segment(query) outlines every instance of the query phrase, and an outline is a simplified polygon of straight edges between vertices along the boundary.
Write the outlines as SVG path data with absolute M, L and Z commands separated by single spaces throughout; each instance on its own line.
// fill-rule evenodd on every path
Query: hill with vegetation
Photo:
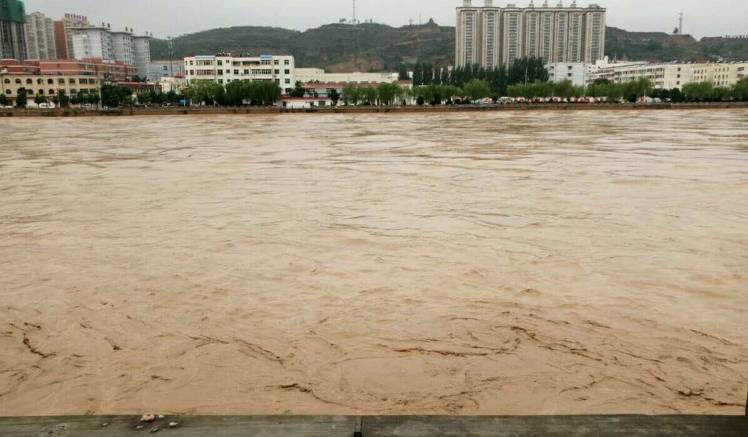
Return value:
M 419 61 L 439 66 L 451 65 L 454 61 L 455 39 L 455 27 L 440 26 L 430 21 L 423 25 L 396 27 L 375 23 L 349 24 L 330 24 L 302 32 L 280 28 L 264 27 L 236 27 L 215 29 L 177 37 L 174 41 L 175 58 L 199 54 L 212 54 L 223 52 L 258 54 L 262 53 L 293 54 L 299 67 L 324 67 L 331 71 L 369 71 L 396 70 L 402 64 L 412 65 Z M 606 38 L 606 54 L 613 59 L 663 61 L 748 60 L 748 39 L 706 38 L 699 41 L 688 35 L 675 35 L 653 32 L 630 32 L 609 26 Z M 163 40 L 153 40 L 152 46 L 152 59 L 165 59 L 169 57 L 167 42 Z

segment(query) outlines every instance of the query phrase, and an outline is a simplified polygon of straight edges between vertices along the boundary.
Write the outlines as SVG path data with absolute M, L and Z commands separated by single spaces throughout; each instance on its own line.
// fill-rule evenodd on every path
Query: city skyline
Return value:
M 220 27 L 243 26 L 271 26 L 302 30 L 352 17 L 352 0 L 320 0 L 316 2 L 288 0 L 281 9 L 271 0 L 253 0 L 250 8 L 245 0 L 222 0 L 220 9 L 211 3 L 194 0 L 161 0 L 157 2 L 146 0 L 131 0 L 127 9 L 113 9 L 110 3 L 93 0 L 66 0 L 63 4 L 54 0 L 25 0 L 27 13 L 40 11 L 56 19 L 66 12 L 87 15 L 94 22 L 106 21 L 114 28 L 134 27 L 137 32 L 151 32 L 157 37 L 175 36 Z M 698 0 L 663 0 L 653 4 L 648 0 L 606 0 L 600 1 L 578 2 L 581 7 L 595 2 L 608 9 L 608 25 L 631 31 L 671 32 L 677 25 L 678 13 L 685 12 L 685 33 L 698 37 L 748 33 L 742 17 L 748 14 L 748 3 L 737 4 L 729 0 L 715 0 L 708 3 Z M 441 25 L 455 26 L 454 9 L 463 2 L 459 0 L 432 0 L 428 2 L 413 0 L 400 1 L 390 0 L 357 0 L 357 17 L 361 20 L 368 19 L 394 26 L 406 25 L 411 20 L 425 22 L 432 18 Z M 519 6 L 527 6 L 529 1 L 513 1 Z M 499 6 L 505 6 L 509 1 L 494 1 Z M 564 0 L 565 6 L 571 4 L 571 0 Z M 474 0 L 480 4 L 483 0 Z

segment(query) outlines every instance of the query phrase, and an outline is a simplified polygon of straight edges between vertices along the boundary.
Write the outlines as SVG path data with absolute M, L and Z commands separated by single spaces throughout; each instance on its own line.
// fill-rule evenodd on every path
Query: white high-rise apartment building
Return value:
M 568 8 L 559 2 L 556 6 L 549 6 L 547 0 L 542 6 L 536 7 L 533 1 L 526 7 L 519 7 L 514 4 L 498 7 L 494 5 L 494 0 L 484 0 L 484 6 L 473 6 L 473 0 L 463 0 L 463 6 L 457 8 L 456 45 L 456 65 L 480 64 L 485 67 L 492 67 L 509 64 L 516 59 L 527 57 L 539 57 L 550 63 L 564 62 L 571 63 L 585 62 L 590 63 L 603 59 L 605 47 L 606 10 L 593 3 L 587 7 L 578 7 L 575 0 Z
M 115 60 L 112 36 L 108 27 L 87 27 L 85 28 L 76 28 L 72 29 L 73 51 L 73 59 L 85 59 L 96 58 L 108 61 L 113 61 Z
M 54 21 L 40 12 L 35 12 L 26 16 L 25 30 L 26 38 L 27 55 L 28 59 L 57 59 L 57 54 L 54 31 Z
M 236 57 L 229 55 L 219 55 L 217 56 L 198 56 L 184 58 L 186 77 L 189 82 L 200 80 L 212 80 L 224 85 L 239 80 L 262 81 L 273 81 L 278 84 L 284 94 L 290 93 L 295 85 L 295 62 L 293 56 L 262 55 L 258 57 Z
M 123 31 L 116 31 L 110 32 L 112 43 L 113 52 L 115 60 L 124 62 L 131 65 L 134 64 L 134 41 L 133 34 L 127 28 Z
M 151 62 L 150 41 L 151 37 L 147 35 L 133 36 L 133 50 L 134 64 L 137 69 L 137 75 L 141 78 L 148 78 L 149 69 Z

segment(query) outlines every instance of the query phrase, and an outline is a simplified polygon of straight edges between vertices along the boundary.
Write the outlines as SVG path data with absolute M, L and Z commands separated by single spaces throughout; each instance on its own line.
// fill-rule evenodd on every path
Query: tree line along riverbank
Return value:
M 496 111 L 617 111 L 634 110 L 638 111 L 657 110 L 699 110 L 748 109 L 748 102 L 707 102 L 703 103 L 665 103 L 647 104 L 625 103 L 544 103 L 476 105 L 418 106 L 343 106 L 323 108 L 292 109 L 276 107 L 231 107 L 227 106 L 177 107 L 138 107 L 101 110 L 64 108 L 50 109 L 0 109 L 0 117 L 70 117 L 93 116 L 151 116 L 174 115 L 261 114 L 314 114 L 323 115 L 328 114 L 407 113 L 489 112 Z

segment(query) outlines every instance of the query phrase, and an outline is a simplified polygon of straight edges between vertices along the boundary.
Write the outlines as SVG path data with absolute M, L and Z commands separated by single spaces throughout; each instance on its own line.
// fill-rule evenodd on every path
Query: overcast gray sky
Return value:
M 244 25 L 267 25 L 301 30 L 337 21 L 341 17 L 352 17 L 352 0 L 71 0 L 25 0 L 29 11 L 41 11 L 56 18 L 67 12 L 82 14 L 97 22 L 109 22 L 114 28 L 133 27 L 139 32 L 148 31 L 157 36 L 176 35 L 214 28 Z M 676 27 L 678 12 L 685 12 L 685 31 L 697 37 L 731 34 L 748 34 L 748 0 L 592 0 L 608 8 L 609 25 L 637 31 L 661 31 L 670 32 Z M 397 26 L 407 24 L 410 18 L 418 21 L 420 14 L 424 22 L 432 16 L 439 24 L 454 25 L 454 9 L 462 0 L 357 0 L 358 17 Z M 508 3 L 528 4 L 529 0 L 495 0 L 494 4 L 502 6 Z M 571 4 L 571 0 L 564 0 L 565 5 Z M 483 0 L 473 0 L 479 5 Z M 589 4 L 580 0 L 579 5 Z M 536 0 L 537 5 L 543 0 Z

